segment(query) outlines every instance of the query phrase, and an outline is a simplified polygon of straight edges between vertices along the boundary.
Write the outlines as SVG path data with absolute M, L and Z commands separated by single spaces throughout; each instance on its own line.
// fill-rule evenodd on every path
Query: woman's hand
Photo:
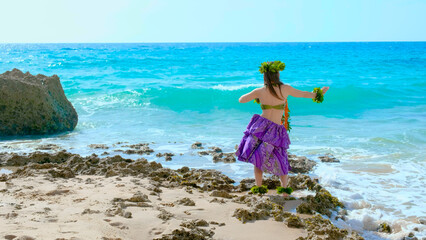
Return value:
M 322 87 L 322 91 L 324 95 L 329 89 L 329 87 Z

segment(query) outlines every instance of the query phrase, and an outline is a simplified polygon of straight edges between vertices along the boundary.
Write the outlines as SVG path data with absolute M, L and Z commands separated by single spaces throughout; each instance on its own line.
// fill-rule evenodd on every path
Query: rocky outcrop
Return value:
M 318 191 L 317 191 L 315 196 L 309 195 L 307 197 L 303 198 L 300 198 L 304 200 L 304 202 L 299 205 L 296 209 L 298 213 L 309 214 L 313 214 L 317 212 L 323 215 L 328 215 L 326 216 L 331 217 L 332 212 L 330 211 L 335 210 L 339 207 L 344 209 L 344 206 L 337 198 L 333 196 L 326 190 L 322 188 Z
M 27 135 L 35 135 L 52 134 L 72 130 L 76 127 L 78 120 L 78 115 L 71 103 L 67 99 L 65 95 L 58 76 L 54 75 L 50 77 L 40 74 L 33 76 L 29 72 L 24 73 L 17 69 L 10 70 L 0 75 L 0 136 Z
M 349 232 L 348 230 L 344 229 L 340 229 L 332 224 L 329 220 L 324 218 L 318 214 L 308 218 L 303 219 L 304 228 L 307 230 L 308 234 L 306 237 L 300 237 L 296 240 L 312 240 L 317 239 L 338 240 L 364 240 L 364 238 L 354 231 Z
M 206 240 L 211 239 L 214 234 L 214 232 L 213 231 L 199 228 L 195 228 L 188 231 L 183 228 L 179 229 L 177 229 L 173 230 L 171 234 L 166 234 L 164 235 L 160 238 L 156 238 L 153 240 L 170 240 L 181 239 L 202 240 Z
M 340 162 L 340 160 L 336 159 L 333 155 L 328 153 L 329 154 L 323 155 L 325 156 L 321 156 L 317 157 L 322 161 L 320 162 Z
M 288 156 L 288 160 L 290 165 L 292 169 L 291 170 L 292 173 L 307 173 L 311 171 L 316 164 L 316 162 L 307 158 L 308 157 L 302 156 L 298 156 L 290 154 Z
M 191 148 L 194 149 L 201 149 L 205 148 L 203 147 L 201 142 L 196 142 L 192 144 Z
M 161 163 L 149 162 L 143 158 L 136 160 L 122 158 L 118 155 L 104 158 L 100 158 L 95 154 L 85 157 L 64 151 L 53 153 L 53 154 L 38 152 L 25 155 L 12 154 L 3 156 L 0 153 L 0 160 L 4 158 L 0 164 L 10 166 L 23 166 L 10 175 L 13 177 L 24 177 L 42 173 L 54 178 L 70 178 L 80 174 L 85 175 L 101 175 L 107 177 L 118 176 L 122 177 L 127 176 L 141 176 L 149 177 L 151 180 L 164 187 L 176 187 L 180 186 L 194 188 L 204 191 L 211 191 L 215 190 L 228 191 L 235 190 L 234 181 L 227 176 L 216 170 L 194 169 L 190 169 L 186 167 L 176 170 L 162 167 Z
M 236 162 L 235 154 L 234 152 L 228 153 L 223 153 L 222 149 L 218 147 L 214 146 L 213 147 L 209 147 L 210 150 L 200 151 L 198 153 L 200 156 L 211 155 L 213 160 L 213 162 L 218 163 L 216 162 L 232 163 Z M 194 144 L 192 146 L 194 149 Z

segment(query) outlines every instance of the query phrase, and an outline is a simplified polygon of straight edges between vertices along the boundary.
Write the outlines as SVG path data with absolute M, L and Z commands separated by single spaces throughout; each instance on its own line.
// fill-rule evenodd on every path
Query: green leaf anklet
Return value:
M 277 190 L 277 194 L 279 194 L 286 193 L 290 195 L 293 191 L 294 190 L 290 187 L 285 187 L 287 188 L 281 187 L 277 187 L 276 190 Z
M 262 186 L 258 187 L 260 186 L 254 186 L 249 190 L 254 194 L 261 194 L 259 195 L 265 194 L 269 191 L 268 190 L 267 186 L 263 185 Z

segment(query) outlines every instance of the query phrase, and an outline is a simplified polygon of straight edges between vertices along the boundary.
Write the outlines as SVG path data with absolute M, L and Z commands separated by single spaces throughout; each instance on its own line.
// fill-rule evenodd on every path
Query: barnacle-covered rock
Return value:
M 171 179 L 173 179 L 173 176 L 178 176 L 178 174 L 172 170 L 167 168 L 160 168 L 150 173 L 149 176 L 150 177 L 154 180 L 159 181 L 163 181 Z
M 258 202 L 258 197 L 251 195 L 242 195 L 244 196 L 239 196 L 232 199 L 232 201 L 238 203 L 245 204 L 250 207 L 254 205 L 254 203 Z
M 188 172 L 189 171 L 190 171 L 189 167 L 185 166 L 177 170 L 180 174 L 183 174 Z
M 296 209 L 298 213 L 312 214 L 315 212 L 326 215 L 330 217 L 331 215 L 331 210 L 336 210 L 338 206 L 339 207 L 343 208 L 344 206 L 338 199 L 330 194 L 327 190 L 323 189 L 322 189 L 318 192 L 317 192 L 315 196 L 308 195 L 305 199 L 306 202 L 303 203 L 299 205 Z
M 171 161 L 173 156 L 175 156 L 175 154 L 168 152 L 164 153 L 158 153 L 157 152 L 156 157 L 162 157 L 164 156 L 166 161 Z
M 298 190 L 307 189 L 313 191 L 318 191 L 322 188 L 315 180 L 310 177 L 306 175 L 300 174 L 295 175 L 297 176 L 290 176 L 288 186 L 293 188 L 294 190 Z
M 214 198 L 208 202 L 213 203 L 225 204 L 227 202 L 223 199 Z
M 173 230 L 171 234 L 165 234 L 160 238 L 153 239 L 156 240 L 207 240 L 211 239 L 214 234 L 214 232 L 210 230 L 208 230 L 197 228 L 192 229 L 188 231 L 182 228 L 183 229 L 177 229 Z
M 174 218 L 174 214 L 171 213 L 163 209 L 159 210 L 162 212 L 156 216 L 164 221 L 170 220 L 173 216 Z
M 262 184 L 266 186 L 267 186 L 268 189 L 275 189 L 280 186 L 281 186 L 281 183 L 277 176 L 273 175 L 273 176 L 269 178 L 263 179 Z
M 210 196 L 217 197 L 227 198 L 229 199 L 234 197 L 236 195 L 232 195 L 225 191 L 218 190 L 214 190 L 210 195 Z
M 274 220 L 277 221 L 281 222 L 285 220 L 287 218 L 293 215 L 289 212 L 287 212 L 283 210 L 283 206 L 276 204 L 275 205 L 274 203 L 273 208 L 271 211 L 271 216 L 274 217 Z
M 308 157 L 302 156 L 298 156 L 290 154 L 288 156 L 288 160 L 291 167 L 292 168 L 290 172 L 297 173 L 307 173 L 311 171 L 316 164 L 316 162 L 307 158 Z
M 0 182 L 6 182 L 8 179 L 8 175 L 4 174 L 3 173 L 0 177 Z
M 149 200 L 147 195 L 140 192 L 136 192 L 138 193 L 135 193 L 132 197 L 128 199 L 128 201 L 133 202 L 150 202 L 150 200 Z
M 309 232 L 307 237 L 299 237 L 298 240 L 313 240 L 319 239 L 342 240 L 365 240 L 360 235 L 353 231 L 349 233 L 347 229 L 340 229 L 332 224 L 329 220 L 324 218 L 317 214 L 317 215 L 303 220 L 303 224 L 305 225 L 305 229 Z
M 234 182 L 235 181 L 227 176 L 216 170 L 195 169 L 191 169 L 191 170 L 187 172 L 182 175 L 182 185 L 192 186 L 196 188 L 199 188 L 205 191 L 220 190 L 227 191 L 231 191 L 235 189 Z
M 218 147 L 214 146 L 213 147 L 209 147 L 209 150 L 210 148 L 212 152 L 221 153 L 222 153 L 222 149 Z
M 205 227 L 209 226 L 209 224 L 206 220 L 202 219 L 194 219 L 196 220 L 185 221 L 180 224 L 180 226 L 190 229 L 194 229 L 198 227 Z
M 257 220 L 266 219 L 270 216 L 269 215 L 268 211 L 264 210 L 250 210 L 241 208 L 237 208 L 234 212 L 233 217 L 235 217 L 239 220 L 244 223 L 250 221 Z
M 195 202 L 191 199 L 187 197 L 180 199 L 176 201 L 177 204 L 187 206 L 195 206 Z
M 16 154 L 7 159 L 6 165 L 23 166 L 25 167 L 19 169 L 11 175 L 12 177 L 23 176 L 30 176 L 35 171 L 52 175 L 54 177 L 63 177 L 67 178 L 72 177 L 72 174 L 96 175 L 111 176 L 126 176 L 147 175 L 147 174 L 162 168 L 161 164 L 154 162 L 149 162 L 142 158 L 138 160 L 125 159 L 120 156 L 115 156 L 103 158 L 99 158 L 97 155 L 93 154 L 91 156 L 83 157 L 77 154 L 73 154 L 63 151 L 52 154 L 37 152 L 22 156 Z M 53 171 L 48 172 L 49 169 Z
M 222 160 L 225 163 L 231 163 L 236 162 L 235 153 L 224 153 Z
M 223 156 L 223 153 L 221 152 L 217 153 L 215 152 L 211 154 L 213 158 L 212 158 L 214 163 L 221 161 Z
M 392 233 L 392 230 L 389 224 L 385 222 L 384 222 L 380 224 L 378 229 L 377 230 L 378 232 L 391 233 Z
M 256 185 L 255 183 L 255 179 L 253 178 L 246 178 L 241 180 L 239 185 L 237 186 L 237 190 L 242 192 L 243 191 L 247 191 L 251 189 L 252 187 Z
M 287 226 L 291 228 L 303 228 L 304 226 L 303 222 L 302 221 L 299 217 L 295 215 L 292 215 L 287 218 L 286 219 Z
M 267 199 L 260 199 L 255 197 L 249 196 L 241 196 L 234 199 L 233 202 L 244 203 L 251 207 L 248 209 L 244 209 L 240 208 L 235 210 L 233 216 L 235 217 L 244 223 L 248 221 L 258 220 L 262 219 L 266 219 L 273 216 L 276 221 L 283 221 L 283 219 L 289 217 L 291 214 L 283 210 L 283 206 L 275 203 Z
M 329 153 L 323 156 L 319 156 L 318 158 L 322 161 L 320 162 L 340 162 L 339 160 L 335 158 L 332 154 Z
M 201 142 L 196 142 L 192 144 L 191 147 L 193 149 L 201 149 L 205 148 L 203 147 Z
M 75 155 L 65 151 L 56 152 L 52 154 L 50 153 L 36 151 L 27 155 L 19 155 L 15 153 L 9 155 L 4 157 L 2 160 L 3 160 L 2 165 L 11 166 L 23 166 L 28 164 L 29 163 L 37 163 L 41 164 L 46 163 L 64 163 L 71 157 Z
M 218 147 L 214 146 L 213 147 L 209 147 L 210 150 L 199 151 L 198 153 L 200 156 L 204 156 L 208 155 L 212 156 L 213 162 L 218 163 L 216 162 L 232 163 L 236 161 L 235 154 L 234 152 L 228 153 L 223 153 L 222 149 Z M 193 143 L 192 148 L 201 149 L 202 147 L 201 148 L 196 145 L 195 144 L 195 147 Z
M 54 170 L 56 169 L 49 170 L 49 172 L 53 178 L 71 178 L 75 177 L 75 175 L 73 171 L 70 168 L 66 167 L 60 170 Z

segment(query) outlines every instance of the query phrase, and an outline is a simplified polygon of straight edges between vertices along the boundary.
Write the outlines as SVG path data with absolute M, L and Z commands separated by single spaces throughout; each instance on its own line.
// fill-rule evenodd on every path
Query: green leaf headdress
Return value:
M 285 69 L 285 63 L 284 63 L 280 61 L 274 61 L 270 62 L 263 62 L 259 68 L 259 72 L 262 73 L 271 72 L 275 73 L 281 71 Z

